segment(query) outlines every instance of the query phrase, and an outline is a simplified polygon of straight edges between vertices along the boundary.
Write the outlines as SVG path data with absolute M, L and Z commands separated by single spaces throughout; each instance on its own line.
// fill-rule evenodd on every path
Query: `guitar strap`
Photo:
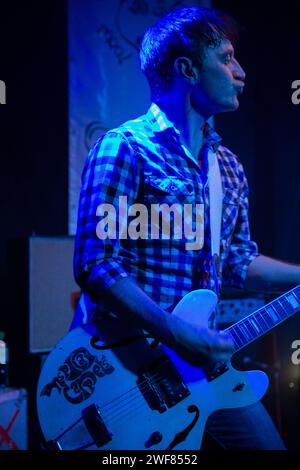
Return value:
M 208 151 L 208 181 L 209 185 L 210 217 L 211 249 L 212 263 L 214 277 L 215 289 L 217 295 L 219 295 L 219 285 L 218 281 L 219 269 L 220 243 L 222 216 L 222 209 L 223 195 L 221 177 L 217 154 L 210 149 Z
M 211 249 L 211 258 L 215 292 L 219 298 L 219 268 L 221 228 L 222 219 L 222 215 L 223 193 L 220 169 L 217 154 L 210 149 L 208 151 L 208 174 L 209 196 L 209 213 L 210 227 Z M 211 327 L 215 329 L 217 328 L 217 311 L 213 312 L 209 321 Z

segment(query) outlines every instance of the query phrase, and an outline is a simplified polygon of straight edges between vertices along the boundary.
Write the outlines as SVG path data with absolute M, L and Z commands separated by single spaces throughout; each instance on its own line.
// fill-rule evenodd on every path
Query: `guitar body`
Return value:
M 96 325 L 90 324 L 73 330 L 62 339 L 48 356 L 41 373 L 37 394 L 37 404 L 40 423 L 45 439 L 53 449 L 68 449 L 137 450 L 141 449 L 158 450 L 195 450 L 200 449 L 203 432 L 208 417 L 217 410 L 251 405 L 263 397 L 268 387 L 268 377 L 261 371 L 244 372 L 235 370 L 230 363 L 218 365 L 208 369 L 192 366 L 171 350 L 161 345 L 155 344 L 144 337 L 141 330 L 134 329 L 114 318 L 107 318 Z M 209 290 L 196 290 L 184 297 L 172 313 L 181 316 L 193 323 L 207 325 L 208 319 L 216 305 L 216 295 Z

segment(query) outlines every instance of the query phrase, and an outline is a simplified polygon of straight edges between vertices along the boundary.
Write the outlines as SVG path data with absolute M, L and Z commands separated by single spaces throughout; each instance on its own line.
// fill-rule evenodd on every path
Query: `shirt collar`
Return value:
M 175 127 L 173 123 L 168 119 L 166 115 L 160 108 L 157 104 L 153 103 L 152 103 L 148 111 L 146 116 L 149 122 L 150 122 L 154 132 L 160 132 L 170 128 L 172 128 L 177 132 L 175 133 L 179 133 L 179 132 Z
M 178 130 L 156 103 L 152 103 L 146 115 L 147 119 L 150 123 L 154 132 L 161 132 L 167 129 L 172 129 L 179 135 L 181 134 Z M 208 144 L 212 148 L 215 153 L 222 139 L 212 126 L 206 121 L 201 130 L 199 130 L 203 132 L 203 143 Z
M 222 140 L 221 136 L 217 133 L 213 127 L 207 122 L 206 121 L 202 128 L 203 136 L 203 143 L 209 145 L 207 146 L 211 147 L 214 152 L 216 152 Z

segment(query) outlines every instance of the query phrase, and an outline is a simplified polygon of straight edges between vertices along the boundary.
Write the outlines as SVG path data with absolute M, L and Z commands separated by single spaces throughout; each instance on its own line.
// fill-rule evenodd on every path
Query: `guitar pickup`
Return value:
M 226 362 L 211 362 L 206 365 L 201 367 L 204 373 L 205 373 L 206 377 L 209 382 L 215 379 L 220 376 L 224 373 L 229 370 L 229 368 Z
M 156 361 L 146 370 L 139 374 L 137 381 L 137 384 L 142 394 L 152 410 L 156 410 L 162 413 L 173 406 L 174 406 L 190 394 L 190 392 L 170 359 L 166 357 Z

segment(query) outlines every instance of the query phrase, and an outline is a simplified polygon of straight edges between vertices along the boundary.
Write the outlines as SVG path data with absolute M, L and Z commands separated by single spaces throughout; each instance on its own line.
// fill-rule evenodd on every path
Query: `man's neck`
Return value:
M 203 116 L 195 111 L 189 103 L 184 102 L 180 103 L 177 98 L 173 98 L 170 96 L 164 96 L 163 98 L 156 101 L 161 110 L 165 113 L 168 120 L 172 122 L 176 128 L 180 133 L 182 142 L 196 159 L 203 144 L 203 135 L 201 130 L 206 120 Z

